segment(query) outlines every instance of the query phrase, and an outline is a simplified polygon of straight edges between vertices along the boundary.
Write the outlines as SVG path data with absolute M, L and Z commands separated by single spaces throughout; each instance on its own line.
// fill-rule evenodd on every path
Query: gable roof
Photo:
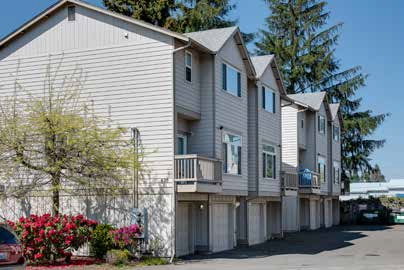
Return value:
M 270 66 L 275 77 L 276 81 L 276 83 L 279 89 L 281 94 L 285 97 L 287 96 L 285 87 L 284 89 L 283 80 L 280 72 L 274 55 L 263 55 L 261 56 L 257 56 L 251 57 L 252 62 L 256 71 L 256 78 L 259 79 L 262 77 L 266 69 Z
M 0 48 L 7 44 L 20 35 L 44 19 L 48 17 L 54 12 L 70 4 L 80 6 L 100 13 L 108 15 L 113 17 L 151 30 L 157 32 L 176 38 L 180 40 L 188 42 L 189 38 L 183 35 L 149 23 L 126 16 L 101 8 L 95 6 L 79 0 L 61 0 L 59 1 L 42 12 L 5 37 L 0 40 Z
M 183 35 L 188 37 L 192 40 L 204 46 L 210 50 L 214 54 L 218 53 L 223 47 L 230 38 L 234 37 L 236 44 L 239 48 L 242 56 L 242 59 L 246 66 L 249 78 L 255 79 L 256 75 L 256 72 L 248 51 L 245 44 L 241 33 L 238 26 L 233 26 L 231 27 L 213 29 L 195 32 L 186 33 Z
M 220 51 L 220 50 L 231 36 L 233 36 L 238 29 L 238 27 L 234 26 L 233 27 L 221 28 L 195 32 L 185 33 L 183 34 L 186 36 L 199 43 L 203 45 L 213 52 L 214 53 L 216 53 Z
M 334 104 L 329 104 L 330 110 L 330 112 L 332 120 L 334 120 L 338 115 L 340 104 L 338 103 L 332 103 Z
M 326 93 L 324 92 L 314 92 L 312 93 L 290 94 L 288 97 L 297 102 L 306 105 L 313 110 L 317 111 L 320 110 L 321 106 L 324 101 L 326 97 Z M 328 110 L 328 108 L 325 109 Z

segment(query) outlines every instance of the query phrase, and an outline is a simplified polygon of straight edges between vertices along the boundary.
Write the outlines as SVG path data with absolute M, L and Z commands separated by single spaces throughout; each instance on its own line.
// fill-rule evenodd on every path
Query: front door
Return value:
M 177 134 L 177 149 L 176 154 L 179 155 L 183 155 L 187 154 L 187 139 L 186 135 L 181 134 Z

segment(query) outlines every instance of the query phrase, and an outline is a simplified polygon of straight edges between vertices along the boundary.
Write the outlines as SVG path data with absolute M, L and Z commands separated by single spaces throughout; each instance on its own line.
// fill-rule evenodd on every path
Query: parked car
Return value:
M 3 270 L 7 269 L 12 270 L 19 270 L 25 269 L 25 260 L 23 255 L 21 243 L 11 227 L 6 224 L 0 224 L 0 269 Z

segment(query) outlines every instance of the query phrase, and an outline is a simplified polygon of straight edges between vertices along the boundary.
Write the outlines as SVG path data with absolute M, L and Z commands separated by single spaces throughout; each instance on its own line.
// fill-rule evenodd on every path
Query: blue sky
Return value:
M 363 99 L 363 109 L 370 109 L 376 113 L 388 112 L 392 114 L 373 137 L 380 138 L 385 138 L 387 142 L 384 148 L 375 152 L 372 159 L 379 164 L 387 178 L 404 178 L 404 164 L 401 159 L 404 152 L 404 108 L 403 104 L 404 94 L 402 83 L 404 82 L 404 55 L 401 50 L 404 46 L 404 17 L 401 13 L 404 9 L 404 1 L 394 0 L 329 0 L 328 8 L 331 12 L 330 23 L 344 22 L 337 52 L 342 64 L 346 68 L 357 65 L 361 65 L 365 73 L 369 74 L 366 87 L 360 90 L 359 94 Z M 54 0 L 44 0 L 38 1 L 24 0 L 4 1 L 0 10 L 0 37 L 4 36 L 38 13 L 56 1 Z M 238 7 L 231 16 L 238 18 L 240 27 L 244 32 L 256 32 L 258 28 L 263 27 L 264 19 L 269 13 L 263 0 L 234 0 Z M 101 5 L 101 0 L 86 0 L 91 3 Z

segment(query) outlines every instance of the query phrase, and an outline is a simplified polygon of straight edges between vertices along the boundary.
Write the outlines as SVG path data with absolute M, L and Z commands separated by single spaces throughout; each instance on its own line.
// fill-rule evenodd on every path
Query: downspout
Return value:
M 176 144 L 177 122 L 176 105 L 175 98 L 175 78 L 176 80 L 175 73 L 175 55 L 176 53 L 185 49 L 191 46 L 191 40 L 189 39 L 187 44 L 186 45 L 173 50 L 172 53 L 172 80 L 173 90 L 172 94 L 173 94 L 172 98 L 173 102 L 173 112 L 174 128 L 173 132 L 174 144 L 174 151 L 176 148 Z M 176 251 L 176 213 L 177 205 L 176 192 L 177 188 L 174 176 L 173 177 L 173 194 L 172 198 L 173 212 L 172 219 L 173 217 L 172 226 L 172 251 L 173 251 L 170 259 L 170 263 L 172 263 L 174 259 Z M 173 163 L 173 168 L 175 168 L 175 154 L 172 165 Z M 173 39 L 173 46 L 175 49 L 175 39 Z

